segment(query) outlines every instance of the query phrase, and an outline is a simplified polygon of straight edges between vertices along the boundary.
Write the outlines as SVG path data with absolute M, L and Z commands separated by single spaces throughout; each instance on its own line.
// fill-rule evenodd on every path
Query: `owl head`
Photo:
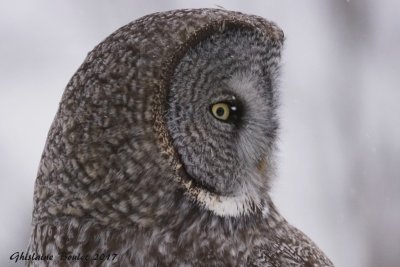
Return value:
M 240 217 L 262 212 L 267 200 L 270 181 L 274 167 L 273 157 L 278 124 L 276 110 L 278 104 L 277 81 L 281 49 L 283 44 L 283 33 L 276 25 L 259 17 L 220 9 L 172 10 L 148 15 L 119 29 L 92 50 L 67 86 L 48 136 L 40 165 L 35 187 L 33 221 L 40 221 L 67 216 L 96 220 L 102 224 L 125 225 L 135 223 L 144 226 L 162 222 L 167 217 L 179 216 L 192 210 L 218 217 Z

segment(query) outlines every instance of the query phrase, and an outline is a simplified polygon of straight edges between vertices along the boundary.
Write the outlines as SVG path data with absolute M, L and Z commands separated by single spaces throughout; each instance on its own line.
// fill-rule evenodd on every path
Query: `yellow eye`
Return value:
M 224 103 L 220 102 L 222 103 L 217 103 L 212 105 L 211 110 L 213 116 L 220 120 L 224 121 L 228 120 L 228 119 L 230 115 L 230 108 L 228 104 Z

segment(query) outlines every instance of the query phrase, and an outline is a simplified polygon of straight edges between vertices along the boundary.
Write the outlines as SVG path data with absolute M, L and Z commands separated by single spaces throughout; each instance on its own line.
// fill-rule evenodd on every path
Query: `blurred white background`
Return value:
M 260 15 L 277 23 L 285 31 L 286 43 L 283 58 L 281 119 L 282 123 L 279 158 L 279 171 L 273 187 L 273 197 L 282 213 L 292 223 L 309 235 L 327 254 L 337 266 L 364 267 L 400 267 L 400 19 L 400 1 L 349 0 L 309 1 L 160 1 L 62 0 L 58 1 L 46 0 L 27 1 L 1 1 L 0 6 L 0 204 L 1 219 L 0 236 L 0 266 L 17 266 L 8 259 L 13 252 L 25 250 L 29 237 L 34 180 L 47 134 L 65 86 L 91 49 L 115 30 L 129 22 L 149 13 L 179 8 L 212 7 L 222 6 L 227 9 Z

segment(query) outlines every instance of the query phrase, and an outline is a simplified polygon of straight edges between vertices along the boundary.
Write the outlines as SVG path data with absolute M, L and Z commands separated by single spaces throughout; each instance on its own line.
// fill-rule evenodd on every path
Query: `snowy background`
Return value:
M 277 205 L 288 220 L 306 233 L 321 247 L 337 266 L 362 267 L 400 267 L 400 1 L 349 0 L 313 1 L 217 1 L 175 1 L 47 0 L 27 1 L 1 1 L 0 6 L 0 184 L 0 266 L 15 266 L 9 259 L 12 252 L 25 250 L 29 237 L 34 180 L 48 130 L 55 114 L 65 86 L 91 49 L 116 29 L 133 20 L 149 13 L 179 8 L 210 7 L 222 6 L 227 9 L 256 14 L 274 21 L 285 31 L 286 43 L 283 59 L 281 116 L 282 122 L 279 159 L 279 172 L 273 188 L 273 197 Z

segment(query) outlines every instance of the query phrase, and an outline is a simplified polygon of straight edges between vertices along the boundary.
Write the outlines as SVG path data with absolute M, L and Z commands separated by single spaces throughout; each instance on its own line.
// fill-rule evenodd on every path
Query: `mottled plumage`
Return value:
M 302 233 L 287 223 L 278 213 L 269 196 L 270 179 L 274 176 L 274 155 L 278 123 L 276 112 L 278 101 L 277 82 L 281 49 L 284 39 L 282 31 L 274 24 L 256 16 L 216 9 L 197 9 L 172 11 L 148 15 L 119 29 L 96 47 L 89 55 L 68 84 L 48 136 L 37 177 L 34 196 L 33 227 L 29 248 L 30 253 L 59 255 L 64 254 L 82 255 L 117 254 L 114 260 L 65 261 L 58 258 L 52 261 L 31 261 L 30 265 L 123 266 L 333 266 L 323 253 Z

